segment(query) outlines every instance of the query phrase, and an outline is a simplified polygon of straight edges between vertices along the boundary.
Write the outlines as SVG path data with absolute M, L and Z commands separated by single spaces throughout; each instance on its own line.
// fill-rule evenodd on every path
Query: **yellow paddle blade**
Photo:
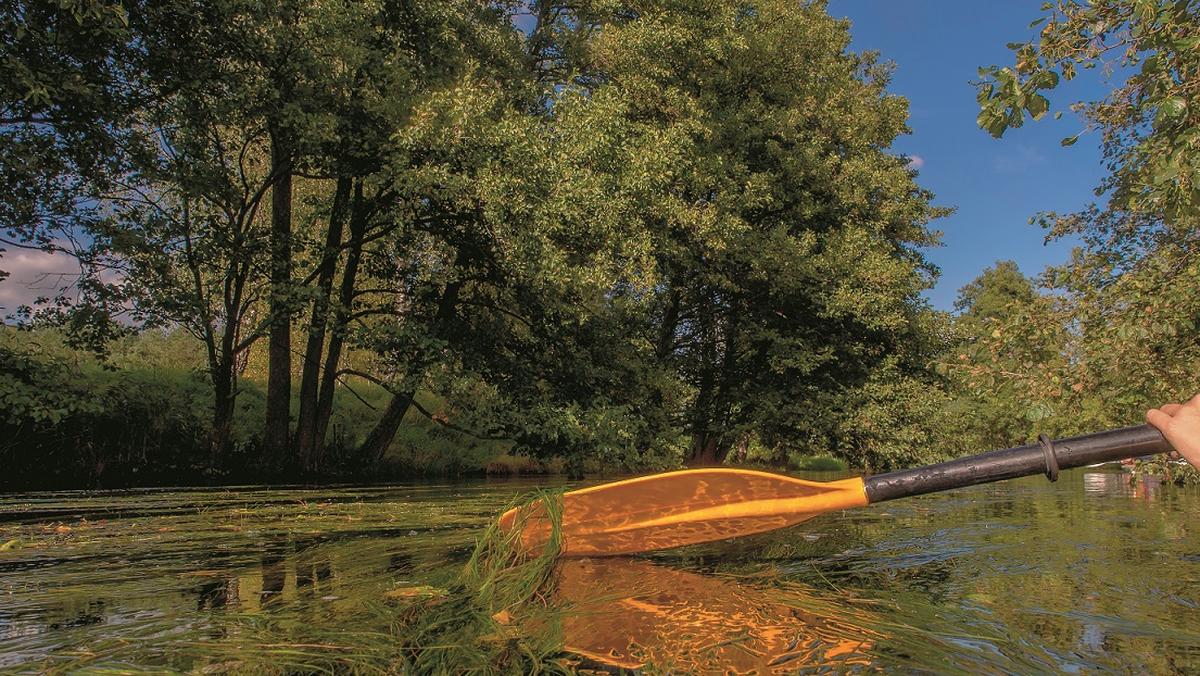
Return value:
M 657 550 L 736 537 L 786 527 L 825 512 L 869 504 L 861 477 L 831 482 L 814 482 L 753 470 L 716 468 L 678 471 L 625 480 L 569 492 L 562 497 L 562 553 L 569 556 L 614 555 Z M 508 511 L 500 518 L 500 526 L 511 529 L 524 509 L 522 544 L 532 551 L 548 540 L 551 526 L 540 501 Z

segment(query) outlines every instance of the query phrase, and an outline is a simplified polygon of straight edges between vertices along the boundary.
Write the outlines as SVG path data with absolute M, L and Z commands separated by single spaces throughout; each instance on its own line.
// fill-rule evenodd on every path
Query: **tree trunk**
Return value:
M 245 277 L 235 274 L 226 278 L 225 312 L 226 318 L 218 343 L 212 330 L 205 332 L 209 350 L 209 365 L 214 391 L 213 425 L 210 434 L 210 467 L 215 468 L 219 467 L 230 447 L 237 393 L 238 365 L 238 355 L 235 351 L 235 345 L 243 317 L 237 312 L 240 306 Z
M 382 460 L 390 446 L 395 435 L 413 400 L 414 392 L 408 391 L 393 396 L 382 416 L 362 445 L 360 451 L 372 459 L 377 464 Z
M 212 425 L 210 432 L 210 467 L 216 469 L 226 454 L 230 445 L 235 408 L 235 379 L 232 362 L 226 360 L 221 362 L 213 373 L 214 395 L 214 403 Z
M 730 452 L 730 445 L 723 439 L 723 435 L 706 432 L 697 432 L 692 435 L 691 448 L 686 463 L 687 467 L 710 467 L 722 464 Z
M 336 386 L 340 359 L 354 303 L 356 280 L 362 254 L 363 241 L 368 221 L 361 180 L 354 188 L 354 196 L 350 208 L 350 228 L 347 258 L 339 291 L 338 302 L 333 314 L 333 321 L 329 329 L 330 339 L 321 376 L 313 429 L 312 451 L 317 454 L 323 448 L 332 412 L 333 397 Z
M 714 310 L 715 302 L 701 312 L 705 344 L 699 384 L 691 422 L 692 444 L 686 463 L 689 467 L 702 467 L 723 464 L 732 447 L 730 431 L 732 427 L 731 412 L 733 391 L 732 387 L 737 357 L 736 340 L 740 315 L 736 307 L 730 309 L 722 322 L 719 310 Z
M 361 453 L 379 462 L 386 453 L 405 414 L 411 404 L 415 392 L 410 390 L 394 395 L 384 414 L 360 449 Z M 449 323 L 453 316 L 463 284 L 462 281 L 457 280 L 448 284 L 442 294 L 431 330 L 432 334 L 436 337 L 444 336 L 449 330 Z
M 681 306 L 682 293 L 672 285 L 669 295 L 670 300 L 665 310 L 656 343 L 655 353 L 660 363 L 666 360 L 674 350 Z
M 270 276 L 271 293 L 270 302 L 271 315 L 268 360 L 268 374 L 264 447 L 268 458 L 274 461 L 285 461 L 290 435 L 291 357 L 290 337 L 291 319 L 290 301 L 291 267 L 291 222 L 292 184 L 289 159 L 277 139 L 272 139 L 272 172 L 278 176 L 272 187 L 271 259 Z
M 317 470 L 317 416 L 321 359 L 324 347 L 330 297 L 349 201 L 352 181 L 350 177 L 339 177 L 335 192 L 325 246 L 318 271 L 317 294 L 313 301 L 301 378 L 296 439 L 297 452 L 306 471 Z

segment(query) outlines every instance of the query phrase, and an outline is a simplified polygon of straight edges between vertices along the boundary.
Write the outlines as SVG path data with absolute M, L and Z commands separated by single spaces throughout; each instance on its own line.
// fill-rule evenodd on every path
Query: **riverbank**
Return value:
M 210 448 L 212 392 L 194 341 L 185 335 L 144 332 L 115 341 L 105 355 L 99 356 L 70 347 L 56 331 L 22 331 L 0 328 L 0 467 L 0 491 L 316 483 L 366 483 L 452 477 L 589 475 L 656 470 L 674 466 L 659 452 L 642 457 L 609 462 L 596 455 L 568 460 L 561 456 L 533 457 L 518 452 L 513 441 L 482 437 L 459 425 L 462 413 L 428 392 L 419 392 L 383 458 L 365 456 L 358 449 L 392 396 L 376 383 L 357 381 L 335 393 L 328 443 L 321 456 L 319 470 L 304 472 L 295 458 L 274 457 L 262 451 L 261 424 L 266 404 L 265 382 L 248 374 L 239 381 L 230 447 L 217 455 Z M 794 453 L 773 463 L 763 461 L 776 454 L 757 447 L 742 451 L 737 461 L 766 469 L 800 471 L 846 471 L 846 462 L 830 456 Z M 292 412 L 298 411 L 298 392 L 294 392 Z M 677 454 L 682 458 L 686 441 L 680 440 Z
M 103 358 L 69 347 L 55 331 L 18 331 L 6 326 L 0 333 L 0 466 L 0 490 L 38 490 L 156 486 L 205 486 L 260 483 L 395 481 L 423 477 L 552 474 L 564 471 L 562 460 L 541 460 L 513 454 L 511 441 L 478 438 L 447 425 L 447 403 L 425 393 L 417 393 L 417 404 L 404 419 L 389 450 L 382 459 L 362 457 L 357 449 L 391 396 L 379 386 L 364 382 L 339 390 L 334 398 L 328 443 L 320 459 L 320 471 L 303 473 L 294 458 L 270 457 L 262 451 L 261 422 L 265 405 L 265 383 L 249 376 L 240 380 L 229 449 L 215 455 L 210 448 L 212 392 L 193 342 L 186 336 L 148 332 L 116 342 Z

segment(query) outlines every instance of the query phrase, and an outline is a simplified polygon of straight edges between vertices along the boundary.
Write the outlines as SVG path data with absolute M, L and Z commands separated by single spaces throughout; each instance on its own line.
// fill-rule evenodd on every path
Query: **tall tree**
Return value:
M 1014 306 L 1031 303 L 1037 297 L 1032 281 L 1022 273 L 1014 261 L 1004 260 L 987 269 L 978 277 L 960 289 L 953 308 L 959 313 L 960 321 L 971 322 L 986 322 L 990 320 L 1003 320 L 1014 313 Z
M 866 385 L 886 370 L 889 378 L 928 379 L 924 306 L 919 294 L 933 276 L 919 249 L 936 241 L 924 224 L 940 212 L 929 205 L 930 194 L 918 187 L 904 157 L 888 153 L 894 137 L 906 131 L 906 102 L 886 93 L 887 71 L 870 56 L 849 53 L 847 25 L 828 16 L 822 3 L 753 2 L 749 3 L 665 3 L 640 6 L 632 21 L 619 13 L 601 32 L 592 55 L 608 80 L 628 97 L 632 116 L 690 124 L 691 133 L 670 170 L 670 184 L 647 208 L 655 230 L 655 250 L 661 277 L 646 338 L 693 392 L 678 419 L 690 438 L 689 464 L 718 464 L 750 429 L 777 443 L 806 444 L 881 463 L 887 460 L 868 451 L 875 437 L 857 434 L 850 410 L 867 395 Z
M 947 352 L 941 366 L 950 379 L 957 398 L 948 405 L 949 433 L 963 445 L 972 448 L 999 448 L 1022 444 L 1030 439 L 1030 433 L 1046 416 L 1045 405 L 1033 398 L 1025 383 L 1010 374 L 1020 374 L 1033 362 L 1046 363 L 1059 359 L 1067 337 L 1063 331 L 1044 331 L 1038 322 L 1030 322 L 1027 318 L 1052 313 L 1054 300 L 1039 295 L 1032 280 L 1026 277 L 1013 261 L 999 261 L 961 289 L 955 304 L 954 334 L 957 339 Z
M 403 266 L 408 256 L 423 254 L 403 248 L 413 243 L 403 236 L 409 229 L 428 227 L 454 215 L 440 212 L 427 195 L 412 193 L 409 184 L 416 167 L 397 141 L 411 126 L 423 124 L 415 112 L 467 73 L 477 73 L 481 87 L 504 83 L 519 91 L 520 41 L 506 14 L 488 3 L 429 2 L 398 4 L 386 3 L 345 22 L 340 33 L 347 46 L 343 71 L 351 74 L 339 94 L 337 135 L 308 162 L 306 172 L 334 183 L 327 225 L 309 244 L 317 284 L 299 295 L 311 300 L 299 393 L 300 408 L 295 439 L 301 462 L 310 469 L 317 466 L 332 408 L 333 394 L 343 375 L 340 365 L 353 326 L 372 316 L 404 311 L 403 291 L 387 283 L 395 266 Z M 409 397 L 401 395 L 388 405 L 369 446 L 385 449 L 407 410 Z
M 79 255 L 83 274 L 84 310 L 132 304 L 136 317 L 178 323 L 205 341 L 215 393 L 212 446 L 216 455 L 227 445 L 236 388 L 235 360 L 242 350 L 241 319 L 251 303 L 245 287 L 253 266 L 254 240 L 248 236 L 262 191 L 251 184 L 254 142 L 234 131 L 241 120 L 226 116 L 226 102 L 245 95 L 246 81 L 229 73 L 216 74 L 204 50 L 181 49 L 182 35 L 203 35 L 209 26 L 193 12 L 173 12 L 171 6 L 83 1 L 62 3 L 11 3 L 3 23 L 12 40 L 5 40 L 5 159 L 18 163 L 0 170 L 16 198 L 7 201 L 4 228 L 24 245 Z M 87 325 L 104 327 L 93 311 Z
M 229 447 L 239 375 L 245 354 L 266 329 L 269 321 L 255 321 L 263 314 L 263 269 L 270 264 L 269 196 L 279 177 L 271 160 L 271 140 L 264 132 L 265 104 L 277 87 L 255 60 L 265 52 L 251 34 L 260 18 L 245 2 L 212 3 L 203 8 L 148 5 L 131 14 L 131 40 L 142 47 L 141 83 L 157 95 L 138 110 L 137 127 L 158 141 L 149 151 L 130 156 L 131 168 L 114 191 L 95 193 L 92 198 L 110 210 L 112 218 L 89 229 L 92 257 L 120 273 L 119 288 L 142 319 L 181 326 L 204 342 L 214 391 L 214 406 L 210 461 L 216 465 Z
M 618 182 L 631 155 L 617 101 L 608 96 L 584 97 L 570 90 L 556 94 L 545 120 L 527 113 L 522 99 L 469 78 L 431 99 L 399 139 L 401 151 L 392 166 L 406 178 L 402 202 L 408 207 L 394 232 L 370 253 L 373 280 L 370 302 L 380 308 L 374 321 L 365 322 L 360 337 L 382 357 L 375 377 L 395 393 L 376 430 L 365 440 L 363 450 L 369 457 L 382 457 L 416 391 L 438 381 L 439 374 L 461 370 L 487 376 L 487 382 L 512 386 L 535 374 L 516 374 L 502 368 L 508 351 L 535 344 L 538 337 L 578 323 L 604 309 L 605 294 L 616 281 L 644 265 L 629 267 L 645 249 L 637 241 L 638 223 Z

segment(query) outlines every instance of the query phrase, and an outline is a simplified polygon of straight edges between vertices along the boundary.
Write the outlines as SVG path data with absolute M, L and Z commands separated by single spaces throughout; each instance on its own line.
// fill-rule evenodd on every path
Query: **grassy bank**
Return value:
M 118 343 L 103 359 L 68 348 L 53 332 L 24 332 L 6 328 L 0 332 L 0 461 L 7 470 L 0 476 L 0 489 L 72 488 L 249 483 L 308 480 L 335 481 L 373 481 L 428 476 L 536 474 L 561 471 L 561 467 L 512 454 L 509 442 L 479 439 L 453 430 L 411 409 L 382 463 L 358 456 L 357 448 L 386 404 L 389 394 L 377 385 L 356 382 L 353 393 L 342 389 L 336 396 L 321 477 L 298 476 L 288 458 L 268 460 L 261 451 L 261 424 L 265 402 L 265 384 L 249 376 L 240 381 L 231 449 L 221 457 L 212 457 L 208 441 L 212 403 L 211 387 L 192 346 L 176 335 L 144 335 Z M 423 392 L 417 398 L 426 411 L 440 411 L 445 403 Z
M 358 451 L 392 396 L 380 386 L 360 379 L 337 391 L 320 473 L 307 475 L 298 472 L 296 459 L 272 457 L 263 452 L 261 440 L 266 402 L 263 370 L 252 355 L 239 382 L 230 448 L 217 456 L 210 451 L 212 391 L 196 341 L 183 334 L 146 331 L 117 340 L 103 357 L 72 348 L 53 330 L 24 331 L 0 326 L 0 462 L 6 471 L 0 474 L 0 490 L 318 482 L 373 482 L 425 477 L 546 475 L 583 471 L 590 474 L 628 470 L 625 466 L 605 466 L 593 456 L 570 468 L 563 457 L 533 458 L 519 454 L 510 441 L 481 439 L 444 424 L 453 413 L 445 400 L 421 391 L 381 461 Z M 782 453 L 754 443 L 735 462 L 777 471 L 846 471 L 847 463 L 826 454 Z M 654 469 L 673 466 L 665 458 L 652 459 Z M 299 409 L 294 391 L 293 417 Z

